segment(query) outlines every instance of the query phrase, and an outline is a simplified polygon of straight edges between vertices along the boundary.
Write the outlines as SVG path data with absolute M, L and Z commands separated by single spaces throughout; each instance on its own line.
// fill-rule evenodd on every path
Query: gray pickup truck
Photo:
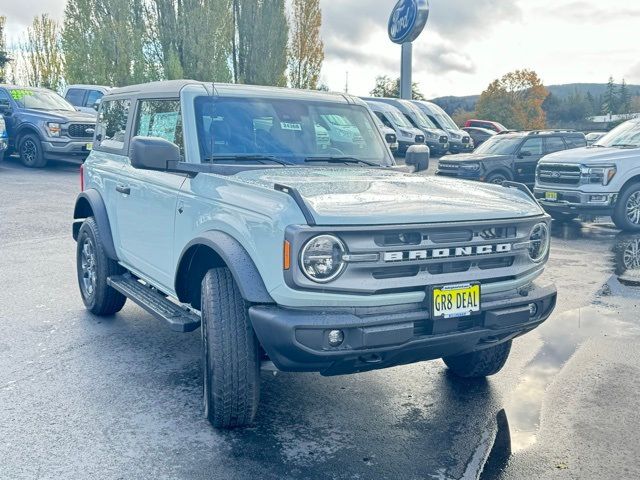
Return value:
M 94 148 L 82 168 L 82 189 L 74 209 L 73 237 L 77 242 L 77 277 L 83 302 L 94 315 L 115 315 L 130 299 L 182 333 L 202 327 L 205 414 L 216 428 L 251 424 L 258 405 L 261 369 L 339 375 L 441 358 L 456 375 L 479 378 L 499 372 L 507 360 L 513 339 L 539 326 L 555 308 L 556 287 L 539 282 L 550 252 L 549 218 L 522 184 L 487 185 L 414 174 L 398 169 L 370 110 L 362 100 L 346 95 L 251 86 L 172 81 L 115 89 L 104 97 L 100 107 Z M 359 132 L 319 142 L 317 124 L 348 124 Z M 427 165 L 428 147 L 410 146 L 405 162 L 422 171 Z

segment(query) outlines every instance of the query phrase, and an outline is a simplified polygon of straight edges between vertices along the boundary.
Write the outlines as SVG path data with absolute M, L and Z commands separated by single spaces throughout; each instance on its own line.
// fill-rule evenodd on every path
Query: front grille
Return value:
M 415 140 L 415 142 L 420 144 L 425 142 L 425 138 L 424 135 L 416 135 Z
M 390 134 L 386 134 L 385 137 L 387 143 L 395 143 L 397 142 L 397 138 L 395 134 L 388 133 Z
M 68 125 L 68 133 L 69 137 L 80 138 L 92 138 L 95 128 L 95 124 L 83 124 L 76 123 Z M 86 131 L 89 130 L 89 132 Z
M 557 185 L 579 185 L 581 178 L 581 170 L 579 165 L 549 164 L 541 164 L 538 169 L 538 178 L 541 183 Z
M 440 136 L 439 140 L 439 144 L 440 143 L 446 144 L 448 141 L 448 137 L 446 136 Z
M 453 175 L 457 174 L 457 173 L 459 169 L 459 164 L 451 162 L 445 162 L 441 161 L 440 163 L 439 161 L 438 168 L 439 172 L 446 174 L 453 174 Z

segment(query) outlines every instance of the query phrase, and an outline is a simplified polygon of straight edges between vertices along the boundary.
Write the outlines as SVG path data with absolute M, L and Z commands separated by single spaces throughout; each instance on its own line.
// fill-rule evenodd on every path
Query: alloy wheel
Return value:
M 94 244 L 90 238 L 85 238 L 83 243 L 81 257 L 82 285 L 83 293 L 84 291 L 86 297 L 90 297 L 94 295 L 97 283 L 97 264 Z
M 37 156 L 37 147 L 32 140 L 28 139 L 23 143 L 20 154 L 23 161 L 29 164 L 35 163 Z
M 636 191 L 631 195 L 627 201 L 626 206 L 626 214 L 627 218 L 632 224 L 636 225 L 640 225 L 640 191 Z

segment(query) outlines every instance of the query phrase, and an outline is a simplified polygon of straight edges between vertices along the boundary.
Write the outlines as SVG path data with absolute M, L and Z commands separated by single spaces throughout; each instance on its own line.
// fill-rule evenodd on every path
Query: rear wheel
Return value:
M 619 229 L 626 231 L 640 231 L 640 182 L 629 186 L 619 195 L 615 208 L 613 218 L 614 222 Z
M 506 362 L 510 352 L 512 341 L 510 340 L 496 346 L 462 355 L 444 357 L 443 360 L 449 369 L 456 375 L 463 378 L 477 378 L 489 376 L 497 373 L 502 369 Z
M 202 341 L 204 372 L 204 403 L 205 415 L 216 428 L 231 428 L 245 426 L 252 423 L 258 407 L 260 382 L 259 344 L 249 320 L 247 304 L 242 297 L 231 273 L 228 268 L 215 268 L 208 271 L 202 282 L 201 304 L 202 322 Z
M 35 134 L 27 134 L 20 139 L 18 150 L 21 161 L 24 165 L 30 168 L 40 168 L 45 166 L 47 162 L 44 156 L 41 141 Z
M 121 274 L 125 271 L 118 263 L 107 256 L 102 245 L 97 225 L 93 217 L 89 217 L 84 222 L 79 230 L 77 244 L 77 277 L 83 302 L 89 311 L 98 316 L 107 316 L 115 314 L 122 309 L 126 301 L 126 297 L 107 284 L 107 277 Z

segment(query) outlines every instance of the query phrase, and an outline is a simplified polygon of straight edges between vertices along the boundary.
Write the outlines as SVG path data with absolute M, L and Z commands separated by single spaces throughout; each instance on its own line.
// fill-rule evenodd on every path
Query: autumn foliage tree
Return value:
M 478 101 L 476 110 L 479 117 L 500 122 L 509 128 L 526 130 L 545 128 L 546 119 L 542 104 L 549 93 L 536 73 L 531 70 L 525 69 L 511 72 L 492 82 L 481 95 Z
M 290 24 L 290 39 L 288 65 L 290 86 L 294 88 L 311 89 L 317 89 L 324 56 L 324 46 L 320 34 L 320 29 L 322 22 L 322 17 L 319 0 L 293 0 L 291 9 Z
M 34 18 L 32 23 L 27 29 L 27 38 L 19 43 L 21 58 L 26 77 L 26 83 L 31 86 L 43 87 L 55 90 L 60 90 L 64 82 L 64 63 L 61 40 L 61 25 L 46 14 Z

